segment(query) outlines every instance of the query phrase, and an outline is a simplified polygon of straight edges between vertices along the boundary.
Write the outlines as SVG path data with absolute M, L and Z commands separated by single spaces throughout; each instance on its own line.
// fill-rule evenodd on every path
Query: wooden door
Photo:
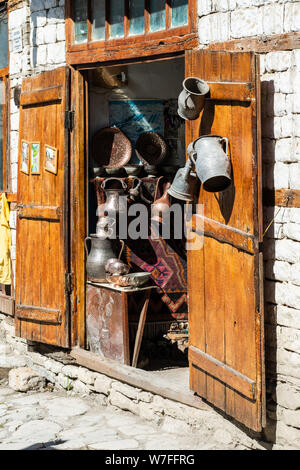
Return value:
M 65 347 L 69 347 L 69 296 L 70 290 L 69 257 L 69 146 L 68 138 L 69 119 L 69 68 L 62 67 L 53 71 L 43 73 L 34 77 L 23 80 L 20 102 L 20 122 L 17 208 L 17 242 L 15 312 L 16 316 L 16 334 L 27 339 Z M 31 167 L 26 173 L 26 162 L 22 161 L 22 145 L 25 141 L 32 149 L 32 143 L 38 144 L 31 156 L 31 164 L 35 163 L 36 168 Z M 55 171 L 55 157 L 46 160 L 46 145 L 57 150 L 57 168 Z M 36 154 L 39 149 L 39 164 L 36 163 Z
M 187 144 L 201 135 L 216 134 L 229 138 L 233 180 L 231 187 L 223 193 L 209 193 L 200 188 L 199 204 L 203 204 L 204 214 L 199 207 L 193 218 L 193 228 L 196 238 L 204 235 L 203 249 L 188 251 L 188 278 L 190 333 L 189 360 L 190 368 L 190 387 L 199 395 L 251 429 L 260 431 L 264 423 L 263 301 L 262 296 L 262 256 L 260 250 L 262 238 L 261 207 L 260 109 L 259 72 L 255 55 L 251 53 L 236 53 L 212 51 L 189 51 L 186 55 L 186 76 L 196 76 L 210 82 L 210 96 L 199 119 L 186 123 Z

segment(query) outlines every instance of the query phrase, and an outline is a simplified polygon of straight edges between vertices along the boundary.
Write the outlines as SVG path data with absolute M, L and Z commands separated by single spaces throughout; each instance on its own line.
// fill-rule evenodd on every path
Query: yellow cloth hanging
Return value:
M 7 285 L 11 285 L 11 260 L 10 256 L 11 240 L 11 231 L 9 225 L 9 220 L 10 212 L 7 200 L 5 193 L 2 193 L 1 200 L 0 228 L 0 283 Z

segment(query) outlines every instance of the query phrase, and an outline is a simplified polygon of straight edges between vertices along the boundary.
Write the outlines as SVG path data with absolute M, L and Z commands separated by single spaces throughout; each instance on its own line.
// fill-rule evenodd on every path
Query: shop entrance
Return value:
M 149 293 L 149 301 L 144 328 L 140 335 L 140 349 L 138 353 L 135 348 L 141 311 L 144 304 L 145 291 L 141 289 L 126 295 L 98 284 L 92 275 L 87 274 L 86 299 L 86 349 L 103 357 L 150 371 L 159 376 L 178 383 L 179 372 L 185 387 L 188 391 L 188 330 L 187 271 L 183 218 L 178 219 L 178 213 L 170 217 L 169 235 L 162 231 L 161 214 L 150 211 L 160 199 L 167 204 L 177 204 L 177 209 L 183 213 L 184 205 L 167 194 L 167 190 L 178 168 L 184 166 L 186 157 L 185 146 L 185 121 L 177 115 L 177 101 L 184 78 L 184 57 L 176 57 L 172 59 L 95 68 L 86 72 L 88 104 L 88 183 L 87 226 L 88 234 L 95 234 L 104 218 L 103 208 L 109 193 L 105 190 L 117 188 L 122 184 L 122 196 L 127 198 L 127 235 L 120 226 L 121 222 L 114 227 L 118 233 L 114 233 L 111 248 L 117 254 L 121 246 L 119 240 L 123 238 L 125 246 L 120 259 L 130 267 L 130 273 L 149 273 L 149 280 L 144 286 L 154 286 Z M 130 214 L 141 216 L 140 210 L 148 215 L 146 221 L 147 229 L 137 224 L 137 233 L 131 233 L 135 224 Z M 182 223 L 181 232 L 175 230 L 174 224 Z M 155 230 L 155 239 L 152 239 L 152 230 Z M 116 168 L 104 168 L 113 164 Z M 121 315 L 126 315 L 126 323 Z

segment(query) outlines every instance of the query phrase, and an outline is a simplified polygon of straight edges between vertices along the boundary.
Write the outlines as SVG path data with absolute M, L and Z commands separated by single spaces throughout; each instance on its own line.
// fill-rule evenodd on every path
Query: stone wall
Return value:
M 199 38 L 200 45 L 204 46 L 214 42 L 218 42 L 247 37 L 276 34 L 299 31 L 300 27 L 300 13 L 299 0 L 198 0 L 198 12 L 199 20 L 198 24 Z

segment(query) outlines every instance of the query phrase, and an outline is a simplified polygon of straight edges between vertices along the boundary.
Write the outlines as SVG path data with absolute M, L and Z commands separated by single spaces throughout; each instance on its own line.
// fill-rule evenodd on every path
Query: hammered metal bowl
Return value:
M 118 128 L 113 126 L 101 129 L 94 134 L 92 141 L 92 152 L 94 160 L 100 165 L 105 168 L 117 169 L 122 167 L 127 164 L 131 157 L 132 153 L 132 146 L 130 141 L 124 133 Z
M 139 137 L 136 143 L 135 150 L 139 159 L 144 163 L 149 166 L 157 165 L 164 160 L 167 155 L 168 148 L 165 141 L 158 133 L 154 132 L 143 132 Z
M 125 275 L 114 275 L 108 276 L 106 277 L 107 281 L 115 285 L 117 285 L 123 287 L 139 287 L 145 284 L 149 279 L 151 275 L 151 273 L 141 272 L 137 273 L 132 273 Z

